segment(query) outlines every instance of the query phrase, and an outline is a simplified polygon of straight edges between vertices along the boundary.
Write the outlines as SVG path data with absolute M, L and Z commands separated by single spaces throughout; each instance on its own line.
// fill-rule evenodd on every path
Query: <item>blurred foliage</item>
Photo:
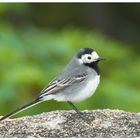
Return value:
M 139 51 L 139 46 L 140 42 L 139 38 L 140 34 L 140 27 L 139 29 L 140 21 L 140 4 L 138 3 L 116 3 L 118 4 L 112 3 L 13 3 L 8 3 L 10 4 L 5 3 L 1 3 L 0 6 L 0 21 L 7 21 L 11 24 L 17 28 L 17 27 L 24 28 L 22 27 L 27 27 L 29 25 L 36 26 L 40 28 L 50 28 L 59 30 L 60 29 L 66 26 L 73 25 L 78 28 L 95 29 L 108 36 L 111 38 L 114 38 L 122 41 L 127 42 L 132 46 Z
M 40 30 L 36 28 L 30 28 L 26 30 L 17 30 L 13 28 L 8 25 L 0 25 L 0 66 L 1 64 L 0 73 L 0 105 L 1 115 L 33 99 L 48 82 L 52 80 L 63 68 L 69 61 L 74 54 L 81 48 L 86 47 L 90 47 L 96 50 L 100 56 L 103 56 L 107 58 L 107 61 L 100 63 L 101 71 L 101 82 L 94 96 L 87 100 L 76 104 L 81 108 L 79 109 L 86 109 L 109 108 L 115 108 L 122 109 L 128 111 L 139 111 L 140 102 L 139 85 L 139 79 L 140 63 L 139 56 L 134 53 L 132 49 L 125 44 L 117 41 L 113 41 L 96 32 L 88 31 L 75 28 L 67 28 L 62 30 L 58 32 L 54 32 L 47 30 Z M 29 113 L 33 114 L 45 111 L 60 109 L 70 109 L 66 103 L 57 103 L 54 101 L 49 101 L 28 110 Z
M 89 47 L 95 49 L 100 56 L 106 57 L 106 61 L 100 63 L 101 73 L 101 81 L 99 86 L 95 94 L 90 98 L 86 100 L 76 104 L 81 110 L 86 109 L 99 109 L 105 108 L 120 109 L 128 111 L 136 112 L 140 112 L 140 92 L 139 82 L 140 76 L 139 77 L 140 67 L 140 59 L 139 54 L 129 45 L 120 41 L 110 38 L 101 33 L 95 29 L 89 29 L 80 28 L 72 26 L 66 26 L 59 30 L 54 30 L 47 28 L 40 28 L 28 23 L 28 25 L 20 27 L 15 24 L 13 25 L 10 21 L 3 18 L 0 23 L 0 114 L 3 115 L 8 112 L 17 108 L 30 101 L 37 96 L 42 89 L 56 76 L 58 75 L 65 66 L 77 52 L 80 48 Z M 48 101 L 38 105 L 17 115 L 20 116 L 30 114 L 34 114 L 43 112 L 48 111 L 60 109 L 71 109 L 67 104 L 63 102 L 61 103 L 53 101 Z M 27 12 L 29 8 L 29 4 L 23 4 L 21 9 L 21 4 L 16 4 L 13 6 L 9 6 L 6 4 L 0 4 L 0 14 L 3 15 L 8 11 L 12 9 L 19 14 L 21 12 Z M 22 22 L 16 19 L 17 21 Z

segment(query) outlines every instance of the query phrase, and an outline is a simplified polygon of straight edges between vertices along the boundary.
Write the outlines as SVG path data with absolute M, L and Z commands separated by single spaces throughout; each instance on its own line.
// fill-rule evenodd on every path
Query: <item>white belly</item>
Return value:
M 88 98 L 93 95 L 98 85 L 100 80 L 100 76 L 98 74 L 94 79 L 90 79 L 88 83 L 85 85 L 84 84 L 82 90 L 80 87 L 79 89 L 75 91 L 75 93 L 68 94 L 66 93 L 59 93 L 55 95 L 52 95 L 51 99 L 53 99 L 59 101 L 69 101 L 76 102 L 87 99 Z
M 81 89 L 79 93 L 75 93 L 75 96 L 72 97 L 71 101 L 77 102 L 83 100 L 84 100 L 88 98 L 93 95 L 99 83 L 100 78 L 101 77 L 97 75 L 94 79 L 88 81 L 90 82 L 86 83 L 88 84 L 86 85 L 85 86 L 82 90 Z

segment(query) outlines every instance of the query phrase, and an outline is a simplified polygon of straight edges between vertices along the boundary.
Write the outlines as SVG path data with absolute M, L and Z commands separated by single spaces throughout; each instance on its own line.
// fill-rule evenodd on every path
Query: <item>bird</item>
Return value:
M 73 109 L 79 114 L 81 113 L 78 108 L 74 105 L 75 102 L 79 102 L 86 99 L 90 97 L 94 94 L 96 89 L 99 84 L 100 80 L 100 70 L 98 64 L 101 60 L 105 60 L 105 58 L 99 56 L 96 51 L 90 48 L 83 48 L 78 51 L 78 52 L 71 60 L 57 77 L 54 78 L 39 94 L 39 95 L 30 102 L 6 115 L 1 118 L 0 117 L 0 121 L 4 120 L 26 109 L 45 101 L 51 100 L 55 100 L 59 102 L 67 102 L 70 106 Z

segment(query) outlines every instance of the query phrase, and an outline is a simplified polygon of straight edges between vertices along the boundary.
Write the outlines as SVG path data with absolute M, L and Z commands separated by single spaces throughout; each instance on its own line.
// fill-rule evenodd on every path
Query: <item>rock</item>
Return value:
M 59 138 L 62 137 L 84 137 L 88 138 L 97 137 L 103 137 L 107 138 L 114 137 L 140 137 L 140 113 L 131 113 L 118 110 L 114 110 L 107 109 L 103 110 L 87 111 L 88 110 L 83 111 L 82 117 L 81 117 L 74 111 L 54 111 L 37 115 L 13 119 L 7 119 L 1 122 L 0 123 L 0 136 L 1 138 L 8 137 L 8 138 L 15 137 L 22 138 L 43 137 Z

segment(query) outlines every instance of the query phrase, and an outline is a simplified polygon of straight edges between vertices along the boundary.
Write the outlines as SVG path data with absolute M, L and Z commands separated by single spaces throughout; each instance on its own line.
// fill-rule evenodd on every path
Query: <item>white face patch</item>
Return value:
M 93 59 L 96 61 L 99 57 L 97 53 L 95 52 L 96 51 L 92 52 Z
M 97 53 L 94 51 L 90 54 L 84 54 L 79 61 L 82 61 L 84 63 L 89 63 L 96 62 L 99 57 Z
M 80 65 L 84 63 L 83 62 L 81 59 L 78 59 L 78 61 Z

